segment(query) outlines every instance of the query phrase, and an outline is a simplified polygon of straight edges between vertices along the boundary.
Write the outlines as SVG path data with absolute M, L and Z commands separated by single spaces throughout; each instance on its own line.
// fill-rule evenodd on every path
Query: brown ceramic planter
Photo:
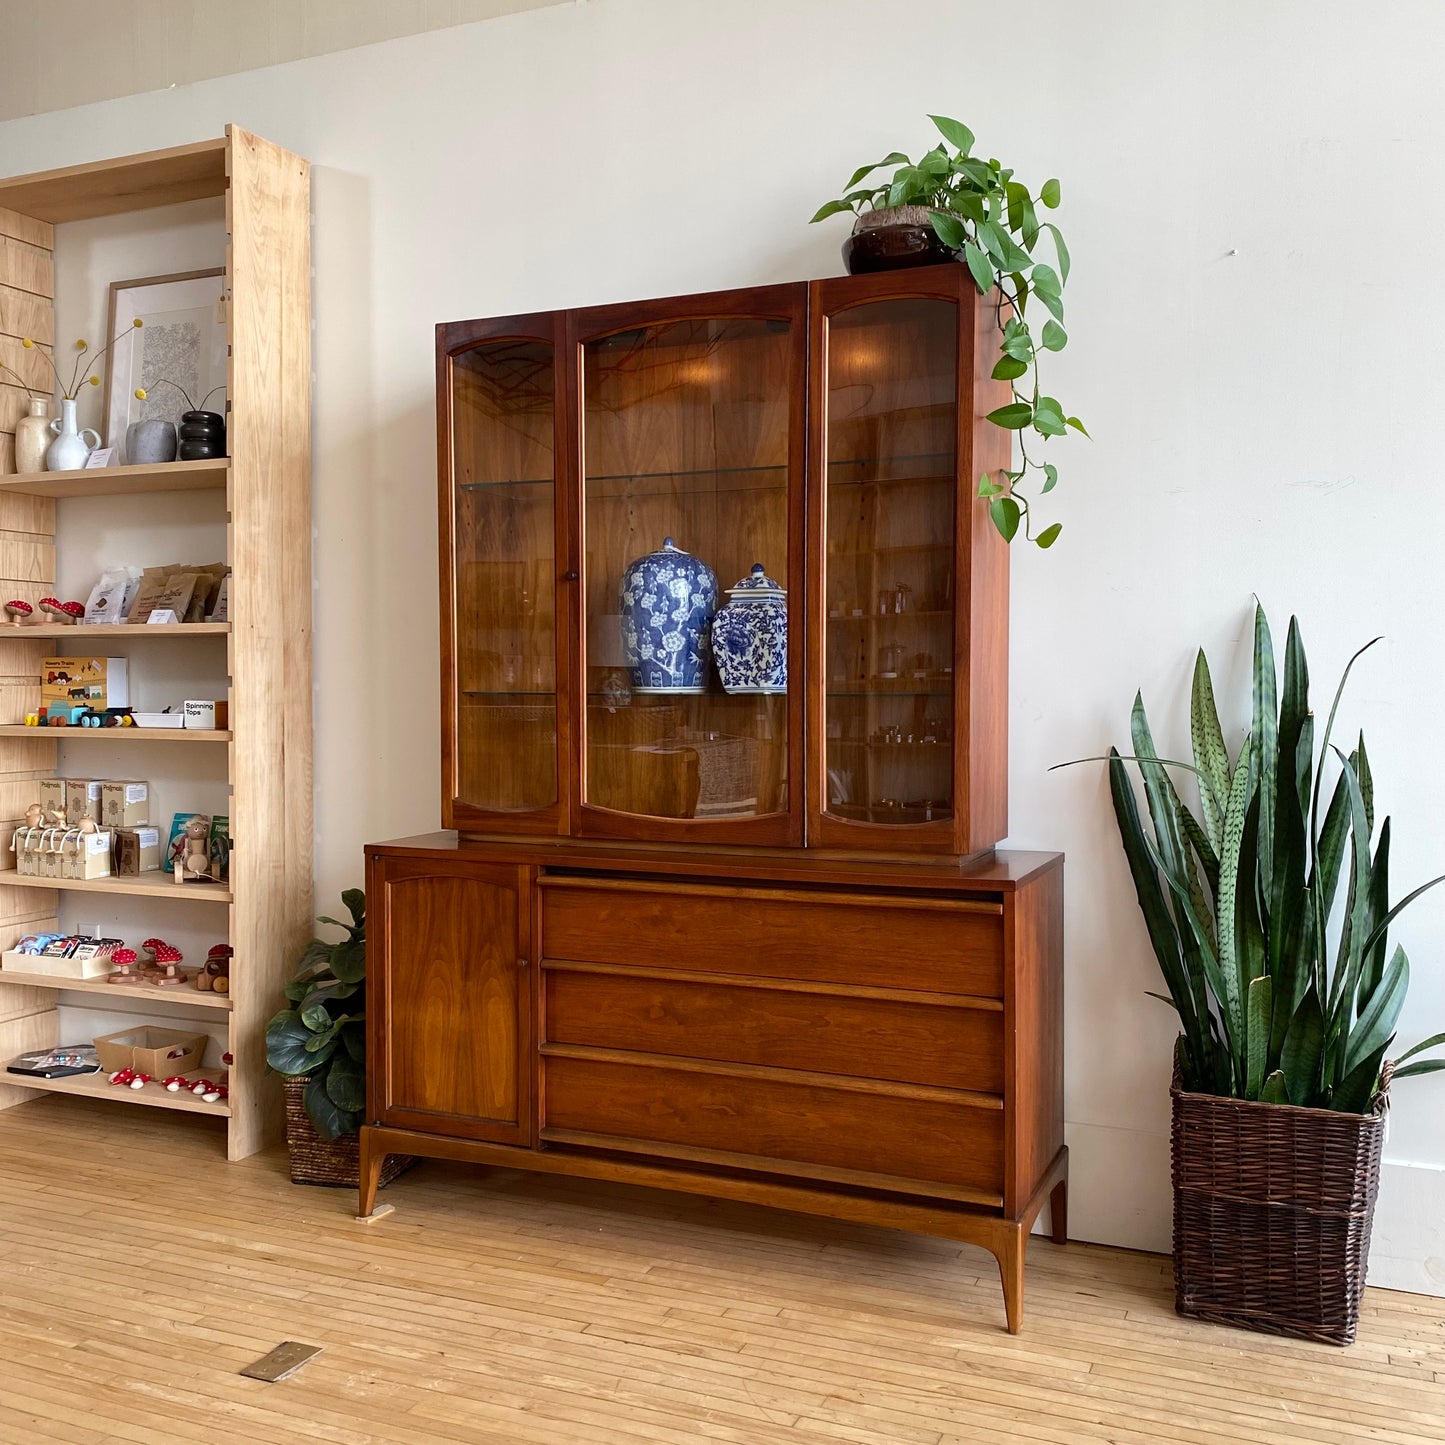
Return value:
M 929 219 L 930 213 L 927 207 L 906 206 L 866 212 L 859 216 L 852 234 L 843 244 L 841 253 L 850 275 L 949 263 L 957 260 L 957 255 L 938 238 Z

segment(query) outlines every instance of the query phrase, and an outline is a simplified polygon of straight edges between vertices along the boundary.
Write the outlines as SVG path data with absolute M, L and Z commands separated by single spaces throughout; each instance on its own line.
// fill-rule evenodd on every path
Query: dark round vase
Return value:
M 181 461 L 217 458 L 226 456 L 226 431 L 224 418 L 218 413 L 194 410 L 183 413 L 179 427 L 177 455 Z
M 853 232 L 843 244 L 842 257 L 850 275 L 957 262 L 957 254 L 941 241 L 934 230 L 926 208 L 909 206 L 869 212 L 860 216 Z

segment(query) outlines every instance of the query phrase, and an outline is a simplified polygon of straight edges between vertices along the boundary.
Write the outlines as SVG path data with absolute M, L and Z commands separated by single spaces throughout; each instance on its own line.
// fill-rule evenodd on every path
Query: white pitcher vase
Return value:
M 46 456 L 46 470 L 51 471 L 64 471 L 84 468 L 92 450 L 100 445 L 101 439 L 98 433 L 89 427 L 77 432 L 76 417 L 76 399 L 67 397 L 61 399 L 61 418 L 50 421 L 49 428 L 56 439 L 51 443 Z

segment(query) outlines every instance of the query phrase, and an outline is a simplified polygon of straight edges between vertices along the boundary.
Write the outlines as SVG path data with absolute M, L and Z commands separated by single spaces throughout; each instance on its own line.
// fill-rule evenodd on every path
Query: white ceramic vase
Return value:
M 41 472 L 45 469 L 46 454 L 52 438 L 50 428 L 50 403 L 48 397 L 30 398 L 28 413 L 17 421 L 15 429 L 15 470 L 22 474 Z
M 75 399 L 66 397 L 61 400 L 61 418 L 49 422 L 49 429 L 54 436 L 46 455 L 46 470 L 61 471 L 83 469 L 92 450 L 100 445 L 101 439 L 97 432 L 89 428 L 77 432 Z M 87 442 L 86 437 L 92 437 L 93 441 Z

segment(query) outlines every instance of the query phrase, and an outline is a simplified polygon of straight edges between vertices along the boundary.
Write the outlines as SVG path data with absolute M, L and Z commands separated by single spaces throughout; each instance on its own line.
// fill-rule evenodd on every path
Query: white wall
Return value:
M 323 899 L 359 879 L 362 841 L 432 827 L 438 818 L 431 326 L 440 320 L 837 274 L 844 223 L 804 224 L 863 158 L 930 145 L 927 110 L 958 115 L 1027 179 L 1061 176 L 1075 272 L 1068 293 L 1072 347 L 1051 366 L 1051 385 L 1096 437 L 1055 444 L 1064 476 L 1051 511 L 1066 527 L 1051 554 L 1016 550 L 1013 587 L 1011 843 L 1068 852 L 1068 1104 L 1080 1237 L 1166 1249 L 1169 1014 L 1143 994 L 1158 981 L 1119 851 L 1101 769 L 1046 770 L 1125 738 L 1132 692 L 1142 685 L 1164 751 L 1187 748 L 1186 699 L 1193 647 L 1206 644 L 1236 739 L 1244 723 L 1250 605 L 1257 591 L 1282 635 L 1291 610 L 1301 615 L 1322 711 L 1348 653 L 1375 632 L 1388 639 L 1360 665 L 1343 721 L 1368 729 L 1379 800 L 1397 812 L 1395 878 L 1403 885 L 1445 868 L 1445 778 L 1435 760 L 1445 699 L 1440 398 L 1445 369 L 1445 298 L 1437 265 L 1445 197 L 1433 178 L 1445 133 L 1437 73 L 1445 11 L 1428 0 L 1361 7 L 1338 0 L 1038 3 L 1027 11 L 963 0 L 631 0 L 593 1 L 0 126 L 0 174 L 200 138 L 232 119 L 311 158 L 315 166 L 318 886 Z M 1445 1083 L 1430 1077 L 1397 1090 L 1375 1256 L 1378 1281 L 1445 1291 Z M 1397 932 L 1417 964 L 1401 1042 L 1445 1028 L 1445 890 L 1420 902 Z

